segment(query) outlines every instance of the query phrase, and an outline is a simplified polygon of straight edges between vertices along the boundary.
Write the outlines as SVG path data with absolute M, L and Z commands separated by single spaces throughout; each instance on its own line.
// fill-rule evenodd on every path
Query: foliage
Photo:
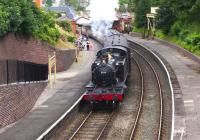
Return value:
M 54 14 L 50 13 L 47 13 L 41 9 L 37 8 L 33 2 L 32 0 L 5 0 L 1 0 L 0 3 L 0 36 L 4 36 L 6 33 L 11 32 L 17 33 L 26 36 L 32 36 L 37 38 L 48 42 L 52 44 L 56 44 L 54 43 L 59 39 L 60 35 L 60 34 L 56 27 L 55 28 Z
M 53 3 L 52 0 L 46 0 L 47 7 L 48 5 L 49 7 L 52 6 Z
M 74 43 L 76 39 L 74 36 L 67 36 L 67 40 L 72 43 Z
M 126 9 L 130 12 L 134 12 L 136 5 L 137 4 L 139 0 L 119 0 L 119 11 L 122 12 L 126 12 L 125 4 L 128 4 L 128 9 Z
M 193 33 L 189 35 L 185 38 L 186 43 L 189 44 L 196 46 L 198 46 L 200 50 L 200 34 L 194 33 Z
M 76 11 L 85 11 L 87 6 L 88 6 L 88 4 L 84 5 L 84 8 L 82 4 L 81 6 L 81 1 L 77 0 L 65 0 L 65 3 L 72 5 Z
M 60 36 L 60 34 L 58 30 L 55 26 L 55 22 L 53 17 L 52 14 L 53 13 L 47 13 L 41 9 L 36 9 L 35 14 L 37 24 L 37 28 L 33 31 L 33 35 L 37 38 L 42 39 L 44 41 L 46 41 L 52 44 L 55 44 L 58 40 Z
M 171 26 L 175 23 L 176 19 L 176 16 L 174 10 L 166 3 L 162 3 L 162 4 L 159 10 L 158 9 L 158 14 L 156 18 L 157 18 L 157 27 L 163 30 L 166 34 L 170 32 L 170 30 Z M 163 16 L 164 15 L 166 16 Z
M 57 24 L 61 27 L 66 31 L 71 32 L 72 30 L 72 26 L 70 21 L 65 20 L 63 21 L 57 21 Z
M 150 1 L 148 0 L 140 0 L 138 3 L 137 7 L 136 5 L 135 16 L 135 23 L 136 27 L 144 27 L 146 24 L 146 14 L 150 12 Z
M 185 1 L 181 0 L 151 0 L 151 6 L 159 6 L 158 15 L 157 13 L 156 20 L 156 25 L 157 29 L 156 34 L 157 37 L 171 41 L 179 45 L 193 53 L 200 55 L 200 12 L 199 14 L 200 8 L 200 0 L 189 0 Z M 143 27 L 141 26 L 137 26 L 138 19 L 137 14 L 138 15 L 142 15 L 140 13 L 138 14 L 137 12 L 137 8 L 139 7 L 140 3 L 145 3 L 140 1 L 143 1 L 141 0 L 140 0 L 138 4 L 135 3 L 137 7 L 136 8 L 136 27 Z M 142 30 L 134 29 L 134 31 L 137 31 L 142 32 Z M 140 19 L 143 16 L 139 16 Z M 139 11 L 141 12 L 142 10 Z
M 4 6 L 0 3 L 0 22 L 1 20 L 0 25 L 0 37 L 4 35 L 5 35 L 8 30 L 9 18 L 8 19 L 9 15 L 7 11 Z

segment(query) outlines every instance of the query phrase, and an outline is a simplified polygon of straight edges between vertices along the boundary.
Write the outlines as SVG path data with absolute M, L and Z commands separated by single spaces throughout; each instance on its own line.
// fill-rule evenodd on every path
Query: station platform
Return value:
M 174 140 L 199 140 L 200 138 L 200 63 L 199 63 L 190 57 L 192 55 L 187 55 L 182 52 L 177 50 L 176 48 L 166 44 L 164 44 L 157 40 L 153 40 L 141 39 L 141 37 L 135 37 L 127 35 L 126 34 L 127 39 L 138 43 L 144 46 L 153 51 L 158 53 L 166 60 L 167 60 L 173 69 L 178 79 L 180 87 L 181 87 L 180 95 L 178 95 L 174 96 L 175 111 L 174 118 L 174 129 L 173 136 Z M 199 57 L 193 56 L 197 59 L 200 59 Z
M 34 140 L 38 137 L 50 126 L 65 112 L 75 103 L 77 99 L 79 99 L 84 90 L 85 86 L 91 78 L 91 65 L 94 60 L 96 56 L 96 53 L 101 46 L 96 41 L 90 40 L 94 46 L 88 51 L 82 51 L 79 53 L 78 62 L 74 62 L 70 68 L 67 71 L 58 73 L 57 75 L 56 82 L 51 89 L 48 85 L 37 101 L 33 109 L 22 118 L 16 122 L 4 128 L 0 129 L 0 140 Z

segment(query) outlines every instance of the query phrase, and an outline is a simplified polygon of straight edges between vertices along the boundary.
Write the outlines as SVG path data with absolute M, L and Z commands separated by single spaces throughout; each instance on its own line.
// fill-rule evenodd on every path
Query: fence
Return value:
M 0 84 L 6 84 L 19 82 L 23 82 L 38 81 L 47 80 L 48 76 L 48 64 L 37 64 L 29 62 L 24 61 L 12 60 L 0 60 Z

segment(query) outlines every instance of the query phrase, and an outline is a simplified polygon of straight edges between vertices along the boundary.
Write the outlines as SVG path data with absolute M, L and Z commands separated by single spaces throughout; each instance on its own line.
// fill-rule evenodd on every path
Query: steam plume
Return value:
M 118 0 L 91 0 L 90 3 L 89 7 L 86 9 L 90 10 L 90 17 L 92 22 L 91 27 L 92 25 L 92 30 L 94 35 L 105 35 L 107 33 L 107 29 L 111 28 L 112 26 L 113 21 L 117 19 L 115 9 L 118 8 Z

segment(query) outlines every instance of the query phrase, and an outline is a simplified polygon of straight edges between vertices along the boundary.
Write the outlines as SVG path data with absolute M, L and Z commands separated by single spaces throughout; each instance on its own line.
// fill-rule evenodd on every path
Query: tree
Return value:
M 49 7 L 52 6 L 53 3 L 52 0 L 46 0 L 47 7 L 48 5 Z
M 190 18 L 194 21 L 196 21 L 200 23 L 200 12 L 199 14 L 200 8 L 200 0 L 196 0 L 195 4 L 191 6 L 193 7 L 190 9 L 190 13 L 188 14 L 190 14 Z
M 150 1 L 148 0 L 140 0 L 138 3 L 137 7 L 136 5 L 135 16 L 135 23 L 136 27 L 141 28 L 139 27 L 144 27 L 146 25 L 147 17 L 146 19 L 146 14 L 150 12 Z
M 9 15 L 7 11 L 3 6 L 4 5 L 0 4 L 0 22 L 1 20 L 0 25 L 0 37 L 4 35 L 4 34 L 8 32 L 8 30 L 9 18 L 8 17 Z
M 172 25 L 175 23 L 176 19 L 177 19 L 174 11 L 171 6 L 170 6 L 167 4 L 163 4 L 158 11 L 158 14 L 156 18 L 157 22 L 157 27 L 163 30 L 165 34 L 168 34 Z
M 4 3 L 3 2 L 5 8 L 7 9 L 9 17 L 8 15 L 8 19 L 9 19 L 8 31 L 12 32 L 16 32 L 22 22 L 23 18 L 22 20 L 21 11 L 20 2 L 16 0 L 11 0 L 7 1 L 5 0 Z
M 30 0 L 23 0 L 19 1 L 21 2 L 21 10 L 22 22 L 18 30 L 18 32 L 25 34 L 27 37 L 27 35 L 31 35 L 37 23 L 34 21 L 36 21 L 34 15 L 33 16 L 33 11 L 32 7 L 33 9 L 32 1 Z

